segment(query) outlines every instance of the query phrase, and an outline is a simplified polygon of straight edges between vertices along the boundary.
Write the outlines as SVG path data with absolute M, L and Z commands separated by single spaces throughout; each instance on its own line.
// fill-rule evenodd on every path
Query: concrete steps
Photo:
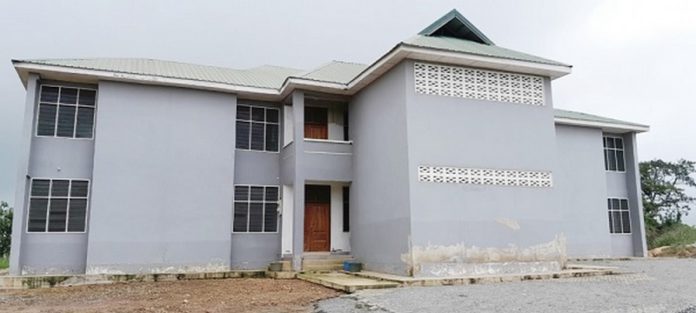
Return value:
M 302 262 L 302 272 L 327 272 L 338 271 L 342 270 L 344 261 L 353 259 L 351 255 L 345 254 L 304 254 Z
M 371 289 L 379 289 L 399 287 L 400 283 L 350 275 L 345 273 L 333 272 L 328 273 L 304 273 L 296 275 L 298 279 L 317 284 L 330 288 L 347 292 L 352 293 L 358 290 Z

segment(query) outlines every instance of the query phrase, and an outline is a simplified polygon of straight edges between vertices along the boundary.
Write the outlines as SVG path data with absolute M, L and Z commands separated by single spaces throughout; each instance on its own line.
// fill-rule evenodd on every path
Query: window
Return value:
M 631 230 L 629 214 L 629 208 L 627 199 L 610 198 L 607 200 L 608 206 L 608 213 L 609 219 L 610 233 L 615 234 L 630 234 Z
M 622 138 L 618 137 L 605 136 L 603 139 L 604 141 L 604 146 L 605 168 L 608 171 L 617 171 L 621 172 L 625 171 L 624 148 L 623 142 Z
M 348 186 L 344 186 L 342 192 L 343 190 L 343 232 L 348 232 L 350 231 L 349 216 L 349 188 Z
M 257 106 L 239 105 L 237 107 L 236 136 L 236 148 L 247 150 L 279 152 L 279 110 L 274 108 L 269 108 Z
M 89 181 L 85 180 L 49 179 L 32 179 L 31 185 L 27 228 L 28 232 L 84 232 L 86 227 L 86 219 L 89 188 Z
M 235 190 L 234 201 L 233 232 L 276 232 L 278 227 L 278 204 L 279 188 L 275 186 L 246 186 L 236 185 Z
M 36 135 L 46 137 L 81 138 L 92 139 L 93 133 L 96 101 L 96 90 L 92 89 L 42 85 L 40 92 Z

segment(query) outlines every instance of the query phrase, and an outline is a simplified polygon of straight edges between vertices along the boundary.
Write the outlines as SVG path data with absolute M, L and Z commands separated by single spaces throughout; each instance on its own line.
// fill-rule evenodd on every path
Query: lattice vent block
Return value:
M 414 63 L 415 91 L 421 94 L 448 96 L 481 100 L 496 101 L 541 106 L 545 105 L 544 96 L 544 86 L 542 77 L 536 76 L 459 67 L 420 63 Z
M 447 167 L 429 166 L 418 166 L 418 175 L 419 181 L 426 182 L 464 184 L 486 185 L 507 186 L 538 187 L 543 188 L 553 186 L 552 172 L 513 170 L 488 169 Z

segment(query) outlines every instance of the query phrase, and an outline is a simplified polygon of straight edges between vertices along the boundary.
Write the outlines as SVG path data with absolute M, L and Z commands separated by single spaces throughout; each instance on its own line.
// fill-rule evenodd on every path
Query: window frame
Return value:
M 255 152 L 280 153 L 281 147 L 281 142 L 283 138 L 281 136 L 281 120 L 283 117 L 280 108 L 272 106 L 259 105 L 253 104 L 239 103 L 236 105 L 235 116 L 235 149 L 238 150 Z M 249 143 L 248 148 L 241 148 L 237 147 L 236 133 L 237 131 L 237 122 L 241 122 L 256 123 L 262 123 L 264 126 L 264 136 L 263 140 L 264 148 L 263 150 L 259 150 L 251 149 L 252 136 L 251 125 L 249 131 Z M 277 129 L 278 139 L 276 147 L 276 150 L 266 150 L 266 142 L 267 138 L 266 133 L 266 124 L 277 125 Z M 264 109 L 264 121 L 254 121 L 251 115 L 252 108 L 260 108 Z M 239 107 L 243 106 L 250 107 L 250 120 L 238 119 L 238 113 Z M 268 122 L 267 117 L 267 110 L 274 110 L 278 112 L 278 122 Z
M 605 134 L 602 136 L 603 152 L 603 156 L 605 167 L 605 171 L 607 172 L 622 173 L 626 173 L 627 164 L 626 161 L 626 156 L 625 141 L 623 137 L 615 135 L 609 135 Z M 606 145 L 606 138 L 611 138 L 615 140 L 617 139 L 621 140 L 622 148 L 611 148 Z M 616 169 L 611 171 L 609 164 L 608 155 L 607 157 L 607 152 L 613 152 L 615 159 L 615 163 Z M 617 155 L 617 151 L 621 151 L 622 159 L 624 170 L 618 170 L 618 166 L 619 162 Z
M 91 194 L 92 182 L 90 178 L 66 177 L 61 177 L 57 178 L 51 177 L 31 177 L 29 181 L 29 185 L 27 197 L 25 217 L 25 233 L 30 234 L 84 234 L 88 232 L 91 198 Z M 66 226 L 65 231 L 59 232 L 53 231 L 48 231 L 49 224 L 50 208 L 52 198 L 51 194 L 52 185 L 54 180 L 68 180 L 69 182 L 68 196 L 64 197 L 54 197 L 60 199 L 67 199 L 66 222 Z M 30 218 L 31 202 L 32 198 L 44 199 L 48 200 L 46 212 L 46 224 L 43 231 L 30 231 L 29 228 Z M 82 199 L 86 200 L 84 230 L 82 231 L 68 231 L 68 226 L 70 214 L 70 199 Z M 41 196 L 32 196 L 33 186 L 34 180 L 49 180 L 49 195 L 45 197 Z M 72 189 L 72 181 L 87 181 L 87 195 L 84 197 L 74 197 L 70 196 Z
M 280 233 L 281 219 L 280 217 L 281 213 L 281 194 L 282 190 L 279 185 L 244 184 L 234 184 L 233 187 L 232 221 L 232 234 L 276 234 Z M 262 219 L 262 231 L 249 231 L 250 221 L 250 217 L 249 210 L 247 212 L 246 231 L 234 231 L 235 211 L 235 206 L 237 202 L 243 203 L 247 203 L 249 208 L 251 203 L 261 203 L 263 207 L 261 221 Z M 274 202 L 266 200 L 266 196 L 265 189 L 267 187 L 275 187 L 278 191 L 278 196 L 275 202 L 277 204 L 276 211 L 276 230 L 272 232 L 268 231 L 265 231 L 265 204 Z M 256 200 L 251 201 L 250 197 L 251 187 L 264 187 L 264 193 L 262 201 Z M 236 187 L 249 187 L 249 200 L 236 200 Z
M 95 136 L 98 101 L 98 88 L 86 87 L 65 84 L 45 83 L 39 85 L 39 91 L 37 95 L 35 103 L 36 105 L 34 135 L 35 137 L 48 138 L 53 138 L 77 140 L 94 140 Z M 43 91 L 43 87 L 52 87 L 59 88 L 58 101 L 55 103 L 43 102 L 49 105 L 56 105 L 56 114 L 53 135 L 39 135 L 39 115 L 42 102 L 41 97 Z M 61 106 L 75 107 L 75 115 L 73 127 L 73 133 L 72 137 L 57 136 L 58 130 L 58 121 L 60 109 Z M 77 127 L 77 118 L 80 107 L 90 108 L 93 109 L 93 116 L 91 133 L 91 137 L 76 137 Z M 60 104 L 60 93 L 63 88 L 69 88 L 78 90 L 77 102 L 74 104 Z M 79 96 L 80 90 L 90 90 L 95 92 L 94 106 L 79 104 Z
M 609 231 L 610 235 L 632 235 L 633 227 L 631 219 L 631 208 L 629 199 L 625 197 L 611 196 L 607 198 L 607 203 L 608 207 L 607 207 L 609 227 Z M 609 217 L 614 212 L 618 213 L 627 212 L 628 216 L 628 220 L 629 232 L 623 232 L 624 227 L 623 226 L 623 219 L 620 220 L 620 232 L 614 232 L 612 221 Z M 611 200 L 617 200 L 620 202 L 625 199 L 627 208 L 626 210 L 619 209 L 615 209 L 611 207 Z

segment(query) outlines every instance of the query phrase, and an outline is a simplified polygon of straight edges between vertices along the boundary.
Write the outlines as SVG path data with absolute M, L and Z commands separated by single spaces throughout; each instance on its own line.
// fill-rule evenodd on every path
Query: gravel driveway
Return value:
M 624 312 L 639 313 L 665 312 L 696 313 L 696 259 L 647 259 L 639 260 L 600 262 L 589 262 L 585 264 L 614 266 L 631 274 L 595 277 L 462 286 L 424 287 L 414 287 L 380 290 L 366 290 L 354 294 L 321 301 L 317 305 L 315 312 L 331 313 L 336 312 L 392 312 L 396 313 L 419 312 L 607 312 L 615 313 Z

